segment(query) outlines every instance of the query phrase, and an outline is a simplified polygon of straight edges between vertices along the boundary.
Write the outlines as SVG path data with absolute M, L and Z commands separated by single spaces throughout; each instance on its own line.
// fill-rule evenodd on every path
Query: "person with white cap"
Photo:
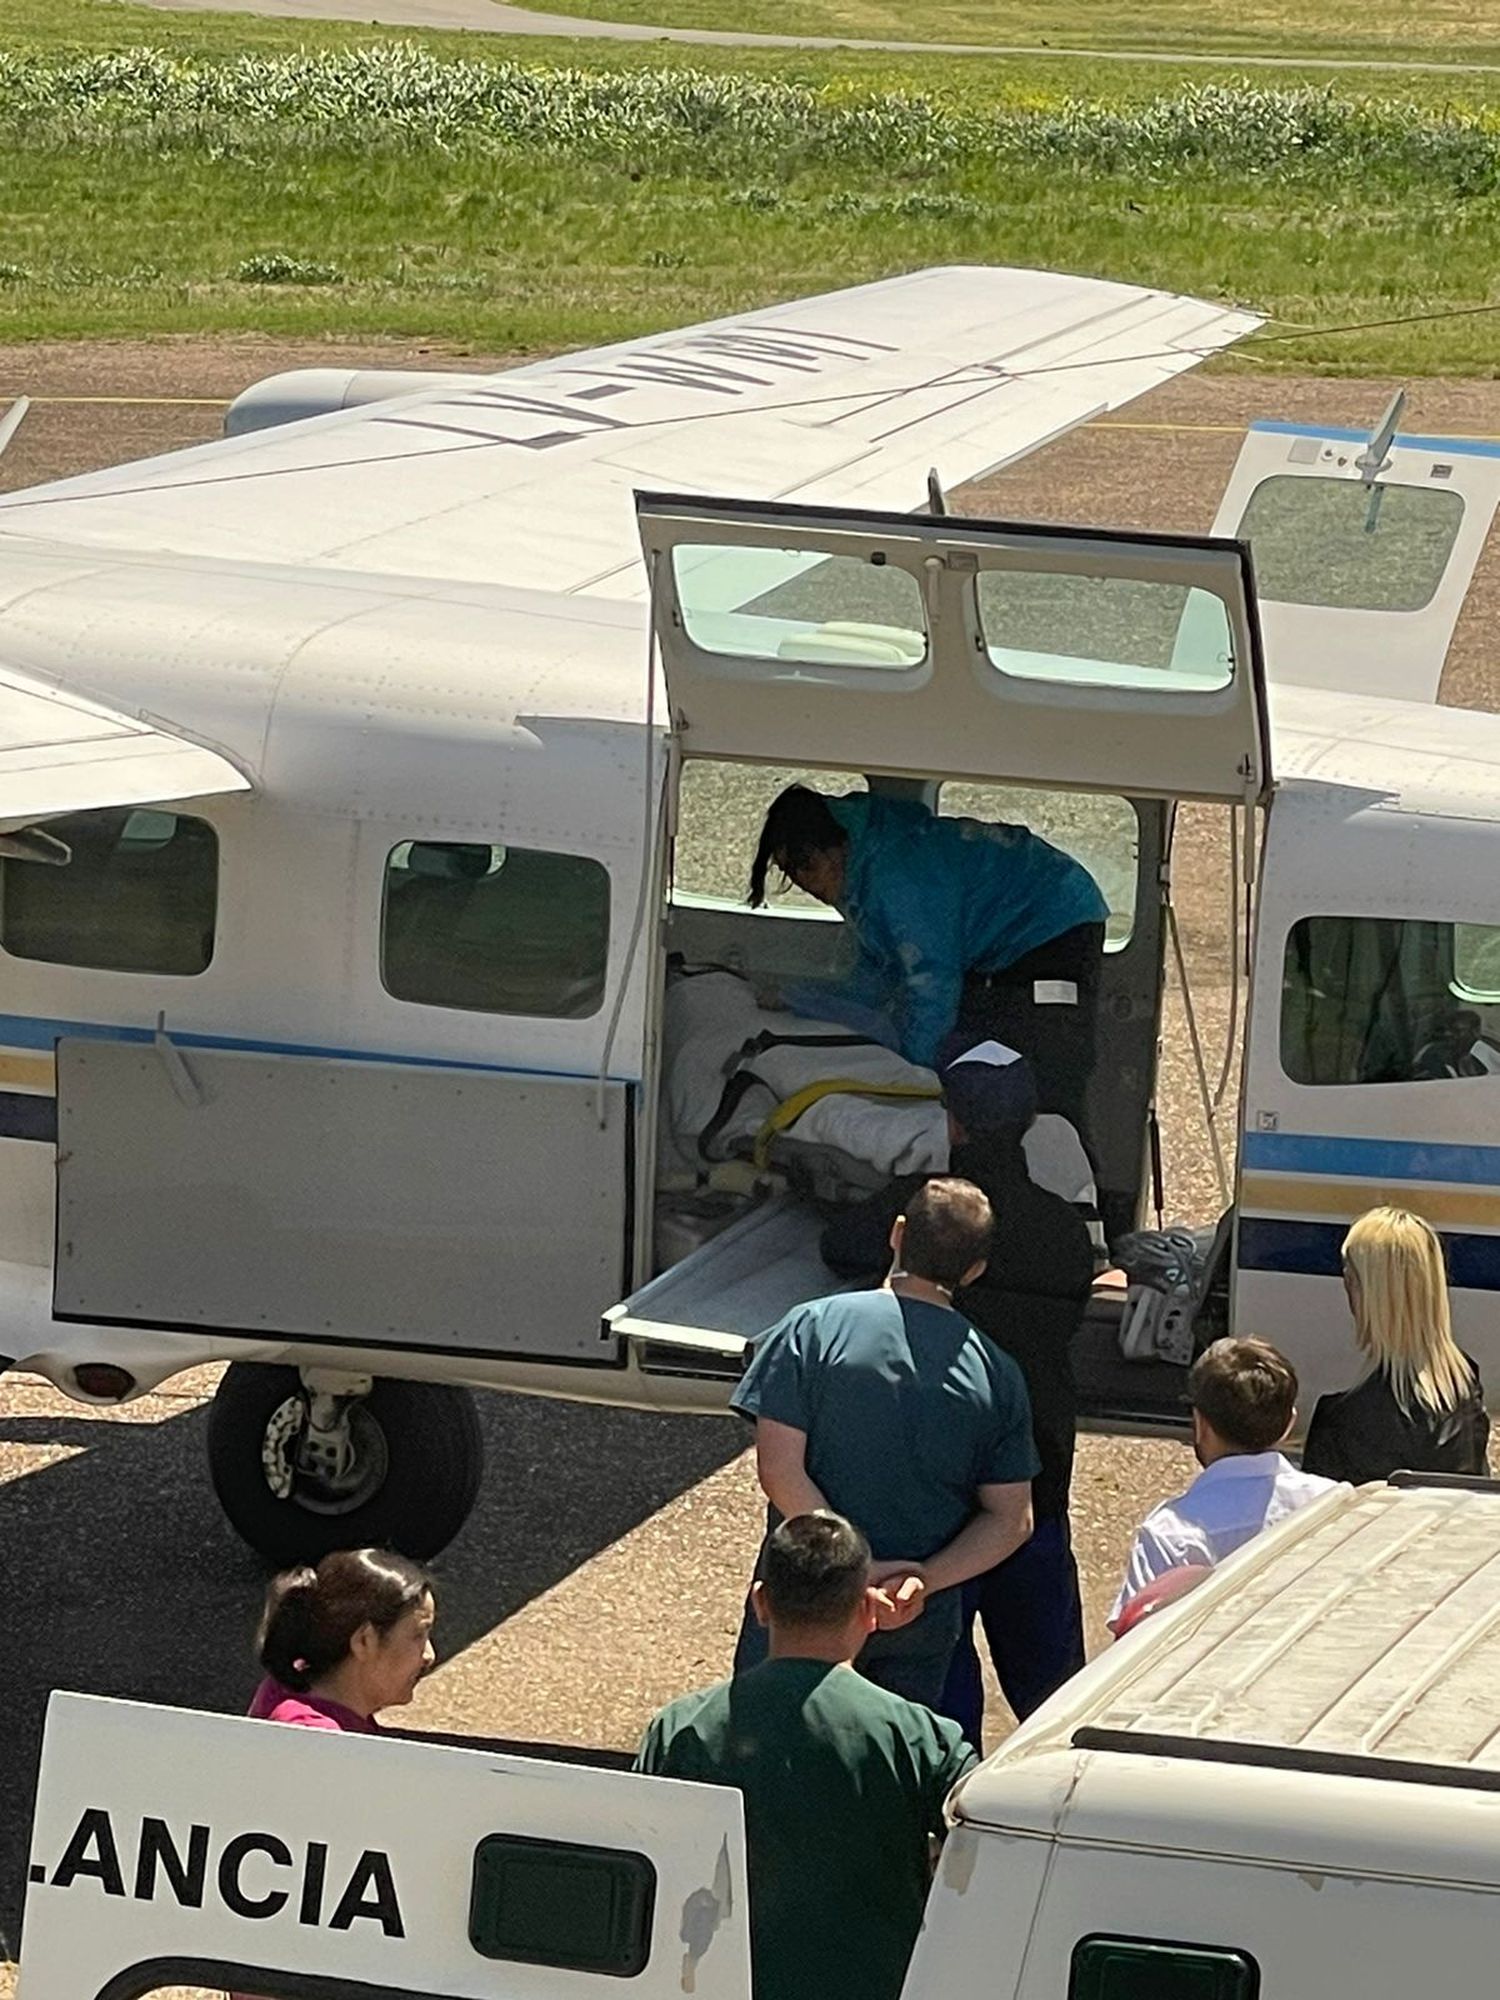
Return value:
M 1031 1064 L 1019 1051 L 993 1040 L 976 1042 L 960 1031 L 944 1042 L 938 1057 L 951 1141 L 950 1170 L 984 1190 L 994 1214 L 994 1230 L 987 1268 L 954 1299 L 970 1321 L 1018 1363 L 1026 1383 L 1041 1471 L 1033 1483 L 1034 1534 L 1013 1556 L 966 1586 L 967 1614 L 939 1711 L 957 1721 L 977 1745 L 983 1714 L 983 1686 L 972 1636 L 973 1617 L 979 1615 L 1002 1691 L 1015 1714 L 1022 1719 L 1084 1663 L 1082 1611 L 1068 1514 L 1078 1404 L 1070 1349 L 1086 1308 L 1095 1272 L 1088 1226 L 1073 1206 L 1032 1182 L 1023 1143 L 1036 1114 L 1037 1096 Z M 873 1276 L 881 1270 L 891 1218 L 909 1201 L 917 1181 L 908 1177 L 830 1223 L 823 1237 L 824 1260 L 842 1276 Z

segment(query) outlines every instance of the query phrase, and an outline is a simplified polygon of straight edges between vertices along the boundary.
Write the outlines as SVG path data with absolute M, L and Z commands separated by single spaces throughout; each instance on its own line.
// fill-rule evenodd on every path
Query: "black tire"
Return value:
M 210 1410 L 206 1444 L 213 1487 L 225 1514 L 240 1537 L 275 1566 L 318 1559 L 333 1549 L 360 1546 L 386 1547 L 424 1561 L 443 1549 L 460 1530 L 476 1502 L 483 1471 L 483 1441 L 473 1395 L 457 1387 L 380 1378 L 350 1413 L 364 1447 L 370 1477 L 353 1497 L 332 1501 L 315 1489 L 295 1487 L 290 1497 L 278 1499 L 267 1479 L 261 1456 L 269 1422 L 301 1388 L 297 1369 L 261 1364 L 231 1364 L 222 1379 Z

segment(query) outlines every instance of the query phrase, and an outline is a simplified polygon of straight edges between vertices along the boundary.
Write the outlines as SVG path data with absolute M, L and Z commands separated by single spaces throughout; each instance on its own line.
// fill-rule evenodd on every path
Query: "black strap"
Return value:
M 776 1094 L 765 1081 L 746 1068 L 737 1069 L 728 1079 L 714 1114 L 699 1136 L 697 1144 L 700 1156 L 706 1161 L 712 1162 L 725 1158 L 726 1154 L 712 1150 L 727 1125 L 737 1112 L 751 1090 L 757 1088 L 768 1090 L 774 1099 Z

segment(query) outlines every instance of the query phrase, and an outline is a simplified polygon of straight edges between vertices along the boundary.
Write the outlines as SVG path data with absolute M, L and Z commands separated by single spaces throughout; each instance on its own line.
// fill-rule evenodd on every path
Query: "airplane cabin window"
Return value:
M 1500 1074 L 1500 928 L 1438 920 L 1320 916 L 1301 919 L 1289 934 L 1284 961 L 1280 1035 L 1282 1067 L 1295 1083 L 1317 1086 L 1473 1079 Z
M 595 1014 L 603 1003 L 609 943 L 609 877 L 605 866 L 590 857 L 498 845 L 423 841 L 403 841 L 392 850 L 386 863 L 382 923 L 382 980 L 396 999 L 455 1009 L 580 1020 Z
M 1129 942 L 1135 923 L 1139 856 L 1139 827 L 1135 810 L 1127 799 L 1113 796 L 1030 789 L 1002 784 L 950 782 L 940 788 L 939 812 L 989 823 L 1019 823 L 1080 861 L 1090 871 L 1109 905 L 1106 950 L 1121 950 Z
M 1250 497 L 1238 533 L 1251 544 L 1258 596 L 1269 601 L 1332 609 L 1415 612 L 1430 604 L 1440 585 L 1463 520 L 1463 495 L 1443 487 L 1367 486 L 1362 481 L 1277 474 L 1262 481 Z
M 822 666 L 888 670 L 898 675 L 922 664 L 927 652 L 926 618 L 920 585 L 910 572 L 883 562 L 809 552 L 738 546 L 691 546 L 673 549 L 672 562 L 684 629 L 692 642 L 708 653 L 739 658 L 818 663 Z
M 97 970 L 189 976 L 205 971 L 214 951 L 218 878 L 218 836 L 203 819 L 156 809 L 112 809 L 80 813 L 47 821 L 42 831 L 69 850 L 66 862 L 7 857 L 0 861 L 0 947 L 14 957 Z
M 977 581 L 977 602 L 984 643 L 992 666 L 1009 677 L 1064 685 L 1207 695 L 1229 687 L 1234 675 L 1233 642 L 1226 605 L 1217 595 L 1199 588 L 1116 576 L 1081 576 L 1009 569 L 980 571 Z
M 688 761 L 682 769 L 674 862 L 673 901 L 707 901 L 744 905 L 750 872 L 765 813 L 780 791 L 798 782 L 833 796 L 867 790 L 866 779 L 858 773 L 700 759 Z M 767 905 L 774 910 L 820 912 L 825 907 L 796 887 L 782 883 L 772 870 Z

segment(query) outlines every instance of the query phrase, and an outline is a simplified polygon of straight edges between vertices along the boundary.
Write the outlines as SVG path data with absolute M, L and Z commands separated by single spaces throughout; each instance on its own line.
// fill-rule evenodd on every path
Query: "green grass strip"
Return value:
M 520 148 L 555 159 L 619 160 L 738 177 L 754 161 L 780 176 L 789 164 L 880 171 L 907 178 L 1022 165 L 1167 181 L 1181 176 L 1365 183 L 1443 191 L 1463 200 L 1500 191 L 1500 115 L 1477 109 L 1421 109 L 1323 88 L 1202 85 L 1130 105 L 1068 100 L 973 107 L 918 93 L 872 92 L 684 68 L 611 73 L 506 62 L 443 59 L 412 43 L 205 63 L 145 49 L 71 59 L 0 54 L 0 125 L 36 143 L 159 150 L 230 149 L 275 137 L 285 149 L 363 150 L 374 144 L 441 148 Z

